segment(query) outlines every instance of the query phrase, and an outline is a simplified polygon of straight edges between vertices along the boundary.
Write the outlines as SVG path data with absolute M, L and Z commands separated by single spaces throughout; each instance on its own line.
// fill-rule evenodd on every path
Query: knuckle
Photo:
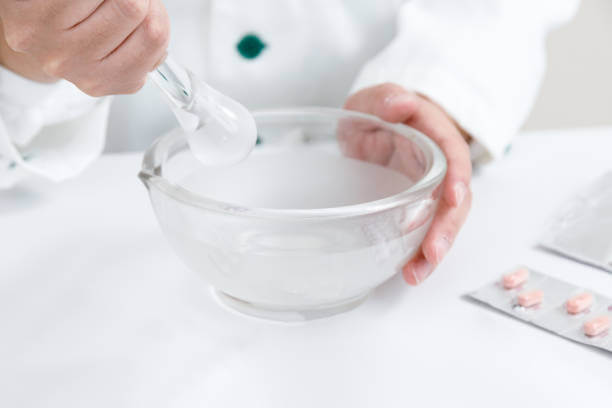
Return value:
M 30 29 L 24 28 L 19 29 L 11 30 L 7 30 L 5 35 L 5 39 L 7 44 L 13 51 L 20 52 L 26 52 L 31 50 L 35 42 L 35 31 Z
M 165 20 L 166 19 L 149 17 L 144 20 L 143 27 L 147 39 L 151 43 L 157 47 L 161 47 L 167 44 L 169 40 L 170 31 L 169 26 Z
M 149 0 L 113 0 L 115 5 L 120 13 L 124 16 L 129 19 L 140 20 L 144 19 L 147 14 L 149 7 Z
M 59 78 L 63 78 L 69 75 L 70 71 L 69 67 L 69 63 L 67 59 L 63 57 L 56 56 L 48 58 L 43 62 L 42 67 L 44 72 L 52 77 Z

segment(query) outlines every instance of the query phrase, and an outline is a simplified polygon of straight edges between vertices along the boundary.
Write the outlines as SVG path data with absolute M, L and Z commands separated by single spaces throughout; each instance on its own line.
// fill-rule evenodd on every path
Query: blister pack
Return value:
M 551 220 L 540 242 L 540 246 L 585 263 L 596 266 L 612 273 L 612 171 L 605 174 L 576 194 L 562 206 Z
M 470 297 L 524 321 L 574 341 L 603 349 L 612 352 L 612 335 L 610 331 L 612 320 L 612 298 L 597 293 L 586 288 L 582 288 L 522 266 L 520 266 L 491 283 L 470 294 Z

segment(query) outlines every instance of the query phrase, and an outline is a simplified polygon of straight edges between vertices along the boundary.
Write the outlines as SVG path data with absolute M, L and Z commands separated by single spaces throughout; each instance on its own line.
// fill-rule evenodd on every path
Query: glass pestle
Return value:
M 257 129 L 253 117 L 243 105 L 214 89 L 177 63 L 168 55 L 163 63 L 148 75 L 166 96 L 169 104 L 184 132 L 191 151 L 198 160 L 204 164 L 212 166 L 234 164 L 246 158 L 255 145 L 257 137 Z

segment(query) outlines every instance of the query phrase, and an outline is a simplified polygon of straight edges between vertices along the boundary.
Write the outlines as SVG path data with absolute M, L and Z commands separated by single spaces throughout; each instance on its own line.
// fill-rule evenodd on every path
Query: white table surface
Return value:
M 612 406 L 612 354 L 570 342 L 464 299 L 462 295 L 499 276 L 518 262 L 612 296 L 612 275 L 533 248 L 547 218 L 574 189 L 612 167 L 612 128 L 538 132 L 519 136 L 509 157 L 486 168 L 473 179 L 474 201 L 472 213 L 456 245 L 439 269 L 420 287 L 410 288 L 398 277 L 377 290 L 364 305 L 346 314 L 303 324 L 284 325 L 254 320 L 230 313 L 215 302 L 206 283 L 177 259 L 158 227 L 145 190 L 137 178 L 141 154 L 105 155 L 79 178 L 57 186 L 36 186 L 0 193 L 0 407 L 224 407 L 457 407 L 511 407 Z

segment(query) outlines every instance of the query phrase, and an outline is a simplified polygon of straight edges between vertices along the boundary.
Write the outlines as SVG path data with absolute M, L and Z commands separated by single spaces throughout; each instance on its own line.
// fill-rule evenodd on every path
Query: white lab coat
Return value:
M 426 95 L 437 102 L 484 147 L 489 157 L 499 157 L 530 112 L 545 69 L 545 40 L 548 32 L 575 15 L 579 0 L 284 0 L 167 0 L 166 4 L 172 20 L 171 51 L 175 57 L 218 89 L 241 101 L 252 109 L 285 106 L 308 105 L 340 106 L 349 94 L 365 87 L 385 82 L 393 82 Z M 90 98 L 65 81 L 50 85 L 37 84 L 0 68 L 0 187 L 9 187 L 28 174 L 58 181 L 77 175 L 103 151 L 110 98 Z M 171 119 L 160 98 L 150 95 L 152 88 L 146 88 L 135 96 L 120 98 L 112 120 L 113 145 L 139 146 L 133 139 L 148 140 L 159 135 Z M 256 35 L 267 45 L 256 59 L 244 59 L 235 46 L 247 33 Z

